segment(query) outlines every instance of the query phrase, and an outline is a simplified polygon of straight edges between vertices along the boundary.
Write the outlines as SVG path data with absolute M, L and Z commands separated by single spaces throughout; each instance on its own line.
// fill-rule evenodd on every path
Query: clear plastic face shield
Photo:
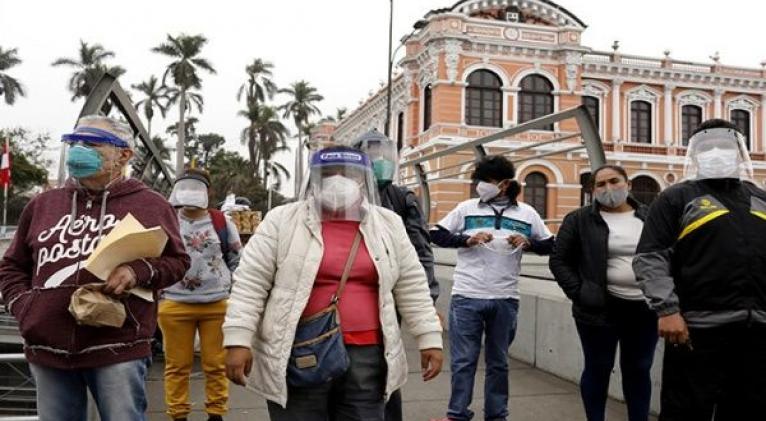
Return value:
M 170 196 L 169 201 L 173 207 L 190 207 L 204 209 L 208 209 L 208 185 L 201 180 L 194 178 L 183 178 L 176 181 Z
M 361 221 L 369 206 L 378 204 L 377 188 L 370 161 L 366 154 L 350 148 L 343 148 L 333 147 L 317 151 L 312 157 L 310 165 L 309 184 L 306 190 L 306 200 L 314 200 L 316 209 L 322 220 L 334 220 Z
M 355 143 L 354 146 L 363 152 L 367 154 L 370 159 L 373 170 L 378 186 L 382 187 L 390 183 L 395 182 L 398 174 L 399 158 L 396 144 L 384 135 L 374 131 L 361 136 Z
M 744 138 L 738 131 L 728 128 L 714 128 L 696 133 L 690 139 L 684 169 L 684 178 L 691 180 L 734 178 L 744 180 L 753 180 L 753 169 L 749 154 L 745 146 Z
M 69 175 L 77 179 L 84 179 L 100 176 L 106 173 L 110 174 L 110 181 L 118 171 L 121 175 L 124 164 L 120 160 L 123 151 L 130 150 L 130 144 L 125 140 L 110 131 L 85 125 L 79 125 L 73 133 L 63 135 L 61 139 L 68 147 L 66 163 Z

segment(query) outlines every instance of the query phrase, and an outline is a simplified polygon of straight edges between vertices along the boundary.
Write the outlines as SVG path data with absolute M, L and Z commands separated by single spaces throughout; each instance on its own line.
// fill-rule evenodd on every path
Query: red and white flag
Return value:
M 0 161 L 0 183 L 4 187 L 10 186 L 11 182 L 11 156 L 9 144 L 9 140 L 6 138 L 3 149 L 2 157 Z

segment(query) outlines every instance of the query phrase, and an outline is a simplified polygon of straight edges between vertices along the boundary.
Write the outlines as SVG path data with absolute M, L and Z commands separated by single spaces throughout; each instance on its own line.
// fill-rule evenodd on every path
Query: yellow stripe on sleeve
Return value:
M 729 213 L 729 210 L 719 210 L 711 213 L 705 216 L 698 219 L 687 226 L 683 231 L 678 238 L 680 240 L 695 230 L 699 228 L 703 225 L 719 217 Z

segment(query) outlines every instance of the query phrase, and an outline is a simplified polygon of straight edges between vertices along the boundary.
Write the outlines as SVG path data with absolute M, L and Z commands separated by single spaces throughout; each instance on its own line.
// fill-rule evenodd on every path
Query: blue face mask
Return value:
M 384 185 L 392 181 L 394 176 L 395 167 L 394 163 L 388 160 L 384 159 L 377 159 L 372 162 L 374 175 L 379 185 Z
M 81 145 L 75 145 L 70 147 L 67 159 L 67 165 L 69 173 L 71 176 L 78 179 L 92 176 L 98 173 L 102 168 L 103 162 L 100 154 L 97 150 Z

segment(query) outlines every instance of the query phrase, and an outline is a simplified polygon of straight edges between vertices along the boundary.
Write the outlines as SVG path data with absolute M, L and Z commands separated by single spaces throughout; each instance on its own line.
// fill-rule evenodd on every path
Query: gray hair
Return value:
M 108 131 L 127 143 L 130 149 L 135 149 L 135 136 L 130 126 L 126 122 L 102 115 L 93 114 L 81 117 L 77 123 L 76 128 L 83 127 L 93 127 Z

